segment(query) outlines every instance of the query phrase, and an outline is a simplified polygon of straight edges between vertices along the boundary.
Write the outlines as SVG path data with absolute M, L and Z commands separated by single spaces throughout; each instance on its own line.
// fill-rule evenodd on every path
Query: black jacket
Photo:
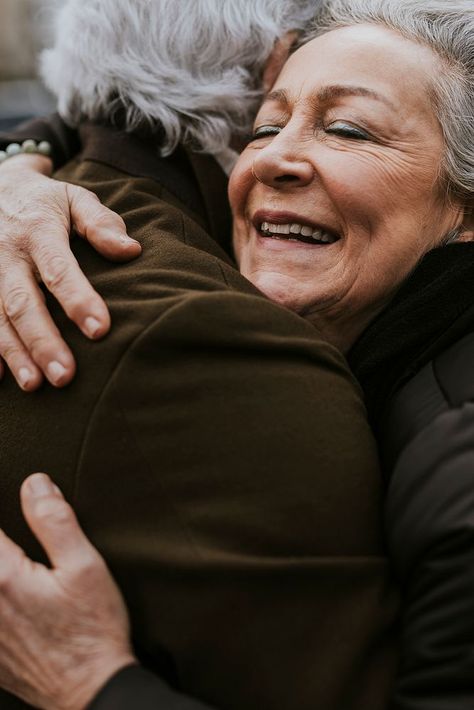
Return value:
M 429 253 L 402 287 L 390 305 L 362 336 L 352 350 L 350 361 L 365 390 L 372 423 L 377 433 L 387 484 L 385 523 L 389 550 L 402 591 L 401 642 L 400 665 L 391 706 L 393 710 L 466 710 L 474 708 L 474 244 L 455 244 Z
M 385 428 L 385 452 L 394 461 L 387 497 L 386 524 L 390 550 L 404 594 L 404 614 L 401 661 L 393 707 L 399 710 L 449 710 L 474 708 L 474 331 L 431 361 L 397 393 L 392 402 Z

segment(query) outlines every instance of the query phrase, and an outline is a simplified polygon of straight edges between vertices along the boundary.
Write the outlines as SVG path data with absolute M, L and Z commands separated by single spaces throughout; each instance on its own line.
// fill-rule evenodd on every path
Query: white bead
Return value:
M 6 152 L 9 157 L 15 155 L 16 155 L 22 152 L 20 144 L 16 143 L 11 143 L 13 144 L 9 144 L 6 148 Z
M 27 153 L 37 153 L 38 151 L 38 147 L 36 141 L 35 141 L 31 139 L 28 139 L 23 142 L 22 147 L 22 152 Z
M 52 149 L 51 144 L 47 141 L 41 141 L 37 147 L 37 151 L 41 154 L 47 156 L 51 154 Z
M 4 162 L 8 157 L 7 153 L 6 152 L 2 150 L 1 152 L 0 150 L 0 164 Z

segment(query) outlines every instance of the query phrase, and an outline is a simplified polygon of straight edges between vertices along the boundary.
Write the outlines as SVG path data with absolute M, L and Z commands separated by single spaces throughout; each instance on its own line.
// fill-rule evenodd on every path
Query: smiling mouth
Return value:
M 262 237 L 294 242 L 301 242 L 312 245 L 326 246 L 338 241 L 339 237 L 333 233 L 298 223 L 289 223 L 277 224 L 264 221 L 260 224 L 259 231 Z

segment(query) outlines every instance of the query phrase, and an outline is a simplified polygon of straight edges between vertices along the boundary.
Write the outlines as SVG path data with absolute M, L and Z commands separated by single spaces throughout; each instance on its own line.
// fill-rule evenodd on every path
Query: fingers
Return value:
M 137 257 L 141 252 L 141 246 L 137 241 L 128 237 L 125 223 L 120 216 L 101 204 L 96 195 L 83 188 L 67 184 L 66 188 L 69 200 L 72 223 L 77 232 L 87 240 L 100 254 L 109 259 L 119 261 L 127 261 Z
M 30 256 L 34 262 L 41 278 L 47 288 L 56 298 L 69 318 L 75 323 L 86 336 L 92 339 L 103 337 L 108 331 L 111 323 L 108 309 L 104 301 L 92 286 L 84 274 L 70 249 L 68 236 L 65 232 L 63 237 L 36 242 L 32 245 Z M 26 327 L 24 332 L 19 330 L 20 337 L 25 341 Z M 28 328 L 31 322 L 27 322 Z
M 0 353 L 5 360 L 12 373 L 20 387 L 25 391 L 31 392 L 38 388 L 43 379 L 41 372 L 32 359 L 13 327 L 1 304 L 0 305 Z M 4 365 L 0 361 L 0 379 L 2 379 L 4 372 Z
M 26 262 L 21 262 L 9 270 L 3 275 L 3 287 L 5 294 L 3 305 L 5 317 L 0 317 L 0 354 L 6 361 L 20 386 L 28 391 L 37 387 L 42 378 L 38 368 L 44 373 L 51 384 L 60 387 L 70 382 L 75 373 L 75 363 L 72 353 L 62 338 L 46 307 L 43 295 Z
M 23 483 L 21 489 L 21 501 L 23 513 L 31 529 L 44 549 L 53 567 L 60 568 L 66 572 L 70 570 L 76 572 L 85 566 L 95 564 L 101 559 L 98 553 L 84 534 L 70 505 L 66 502 L 59 489 L 46 474 L 37 473 L 28 477 Z

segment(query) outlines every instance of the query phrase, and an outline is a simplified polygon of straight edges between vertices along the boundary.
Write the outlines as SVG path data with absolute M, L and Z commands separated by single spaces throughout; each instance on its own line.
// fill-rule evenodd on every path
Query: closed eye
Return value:
M 277 135 L 282 130 L 281 127 L 274 125 L 263 125 L 256 128 L 252 136 L 251 140 L 255 140 L 259 138 L 267 137 Z
M 345 137 L 354 139 L 359 140 L 370 140 L 370 135 L 364 131 L 351 124 L 344 122 L 340 121 L 336 121 L 331 124 L 325 128 L 326 133 L 338 135 Z

